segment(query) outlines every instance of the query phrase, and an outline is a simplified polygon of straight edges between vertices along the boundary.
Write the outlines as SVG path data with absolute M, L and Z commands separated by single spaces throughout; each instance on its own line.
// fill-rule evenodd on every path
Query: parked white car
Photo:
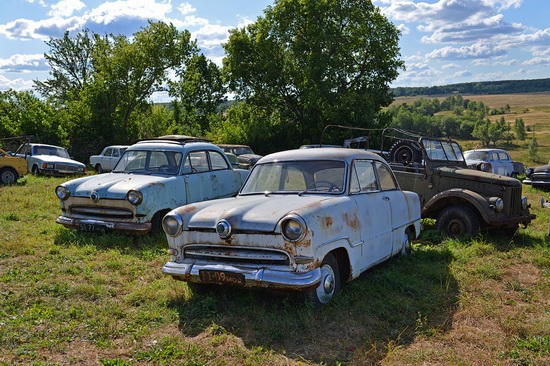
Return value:
M 104 148 L 102 152 L 98 155 L 93 155 L 89 157 L 90 164 L 95 170 L 96 172 L 101 173 L 112 171 L 114 167 L 124 152 L 129 146 L 127 145 L 112 145 Z
M 505 150 L 499 149 L 477 149 L 475 150 L 468 150 L 463 153 L 468 167 L 479 170 L 505 176 L 516 177 L 519 175 L 524 173 L 524 165 L 520 162 L 514 162 L 510 156 Z
M 15 155 L 26 159 L 27 163 L 28 171 L 34 174 L 41 174 L 46 175 L 61 176 L 73 174 L 85 174 L 85 164 L 72 159 L 66 149 L 58 146 L 34 143 L 25 143 L 19 147 Z
M 265 156 L 254 167 L 237 197 L 193 204 L 180 207 L 167 214 L 162 223 L 167 236 L 171 258 L 163 267 L 162 272 L 179 280 L 187 281 L 191 287 L 198 288 L 214 284 L 302 291 L 311 296 L 313 302 L 327 304 L 339 290 L 341 284 L 357 277 L 366 270 L 394 256 L 411 253 L 411 241 L 420 234 L 420 202 L 417 193 L 401 191 L 389 166 L 380 156 L 362 150 L 339 148 L 318 148 L 285 151 Z
M 248 174 L 247 170 L 233 169 L 224 152 L 215 145 L 193 137 L 183 136 L 166 136 L 161 138 L 138 142 L 127 149 L 111 173 L 92 175 L 63 183 L 56 188 L 56 194 L 60 200 L 62 214 L 57 218 L 56 222 L 66 227 L 89 231 L 115 231 L 136 234 L 145 234 L 151 231 L 160 231 L 162 217 L 172 209 L 182 205 L 211 199 L 235 196 L 238 192 Z

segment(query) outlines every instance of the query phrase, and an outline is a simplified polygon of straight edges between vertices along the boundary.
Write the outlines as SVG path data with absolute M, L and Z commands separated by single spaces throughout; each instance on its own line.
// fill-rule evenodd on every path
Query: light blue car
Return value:
M 138 142 L 126 150 L 112 172 L 80 178 L 64 183 L 56 188 L 56 194 L 60 200 L 62 213 L 55 221 L 67 227 L 88 231 L 114 231 L 138 234 L 160 231 L 162 219 L 168 211 L 182 205 L 201 201 L 236 196 L 248 174 L 247 170 L 233 168 L 223 151 L 214 144 L 193 137 L 183 136 L 166 136 L 160 138 Z

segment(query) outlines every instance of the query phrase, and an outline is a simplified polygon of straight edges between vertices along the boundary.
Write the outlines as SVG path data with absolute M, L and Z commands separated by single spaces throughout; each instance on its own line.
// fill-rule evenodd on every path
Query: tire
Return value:
M 401 250 L 399 254 L 401 256 L 411 255 L 412 253 L 412 241 L 410 231 L 409 229 L 406 229 L 404 233 L 403 243 L 402 246 Z
M 421 163 L 422 159 L 421 151 L 418 143 L 404 140 L 400 140 L 394 144 L 391 148 L 389 152 L 389 157 L 390 161 L 404 164 L 414 162 Z
M 31 173 L 35 175 L 39 174 L 40 172 L 40 171 L 37 165 L 36 164 L 32 166 Z
M 97 163 L 99 164 L 96 164 L 94 168 L 97 173 L 100 174 L 104 173 L 105 172 L 101 165 L 102 164 Z
M 6 185 L 15 183 L 18 179 L 19 177 L 17 173 L 14 169 L 9 167 L 6 167 L 0 170 L 0 180 L 2 184 Z
M 451 205 L 443 210 L 438 216 L 436 226 L 436 228 L 446 236 L 455 237 L 472 237 L 478 234 L 480 226 L 479 220 L 476 214 L 472 210 L 465 206 L 459 205 Z
M 340 286 L 341 286 L 339 269 L 338 264 L 333 254 L 330 253 L 325 256 L 321 265 L 321 271 L 322 275 L 321 281 L 317 288 L 309 293 L 309 297 L 313 302 L 315 306 L 325 305 L 329 303 L 334 296 L 340 291 Z

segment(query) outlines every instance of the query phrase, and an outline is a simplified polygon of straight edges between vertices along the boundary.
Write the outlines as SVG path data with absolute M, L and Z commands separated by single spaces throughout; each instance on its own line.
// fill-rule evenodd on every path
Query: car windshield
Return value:
M 422 142 L 426 150 L 427 155 L 430 160 L 462 161 L 464 160 L 460 146 L 456 142 L 450 141 L 433 140 L 427 139 L 423 139 Z
M 267 163 L 255 166 L 241 191 L 241 194 L 290 193 L 320 193 L 339 194 L 344 191 L 346 165 L 343 161 L 325 160 L 308 160 L 306 161 L 288 161 Z
M 179 171 L 183 156 L 181 152 L 169 151 L 158 151 L 136 150 L 132 150 L 130 151 L 126 151 L 113 170 L 114 173 L 160 174 L 167 175 L 176 175 Z
M 60 147 L 50 146 L 35 146 L 34 151 L 34 155 L 48 155 L 61 157 L 70 159 L 70 157 L 66 149 Z
M 465 159 L 472 160 L 478 160 L 487 161 L 488 159 L 488 153 L 483 151 L 469 151 L 471 152 L 466 152 L 464 153 Z
M 238 147 L 234 148 L 234 154 L 237 155 L 250 154 L 254 154 L 254 153 L 250 147 Z

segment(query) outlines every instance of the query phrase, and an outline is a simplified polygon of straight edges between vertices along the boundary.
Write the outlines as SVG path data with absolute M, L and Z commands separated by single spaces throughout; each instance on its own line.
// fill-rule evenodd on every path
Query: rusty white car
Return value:
M 112 172 L 84 177 L 65 182 L 56 188 L 56 194 L 60 201 L 62 214 L 57 218 L 56 222 L 66 227 L 89 231 L 115 231 L 133 234 L 144 234 L 161 231 L 161 221 L 164 215 L 172 209 L 185 204 L 211 199 L 235 196 L 238 192 L 248 174 L 247 170 L 233 168 L 223 151 L 215 145 L 197 138 L 186 136 L 164 136 L 159 138 L 142 141 L 127 148 Z
M 123 154 L 125 150 L 130 146 L 126 145 L 113 145 L 105 147 L 99 155 L 93 155 L 89 157 L 90 164 L 94 169 L 98 173 L 103 173 L 107 172 L 112 171 L 118 161 Z
M 163 228 L 167 235 L 171 257 L 161 270 L 175 279 L 187 281 L 191 288 L 202 289 L 213 284 L 301 291 L 318 304 L 327 304 L 344 283 L 355 278 L 368 269 L 394 256 L 411 253 L 411 242 L 420 232 L 420 203 L 418 194 L 401 190 L 389 166 L 380 156 L 366 151 L 341 148 L 319 148 L 284 151 L 265 156 L 255 165 L 237 197 L 186 205 L 171 211 L 163 218 Z

